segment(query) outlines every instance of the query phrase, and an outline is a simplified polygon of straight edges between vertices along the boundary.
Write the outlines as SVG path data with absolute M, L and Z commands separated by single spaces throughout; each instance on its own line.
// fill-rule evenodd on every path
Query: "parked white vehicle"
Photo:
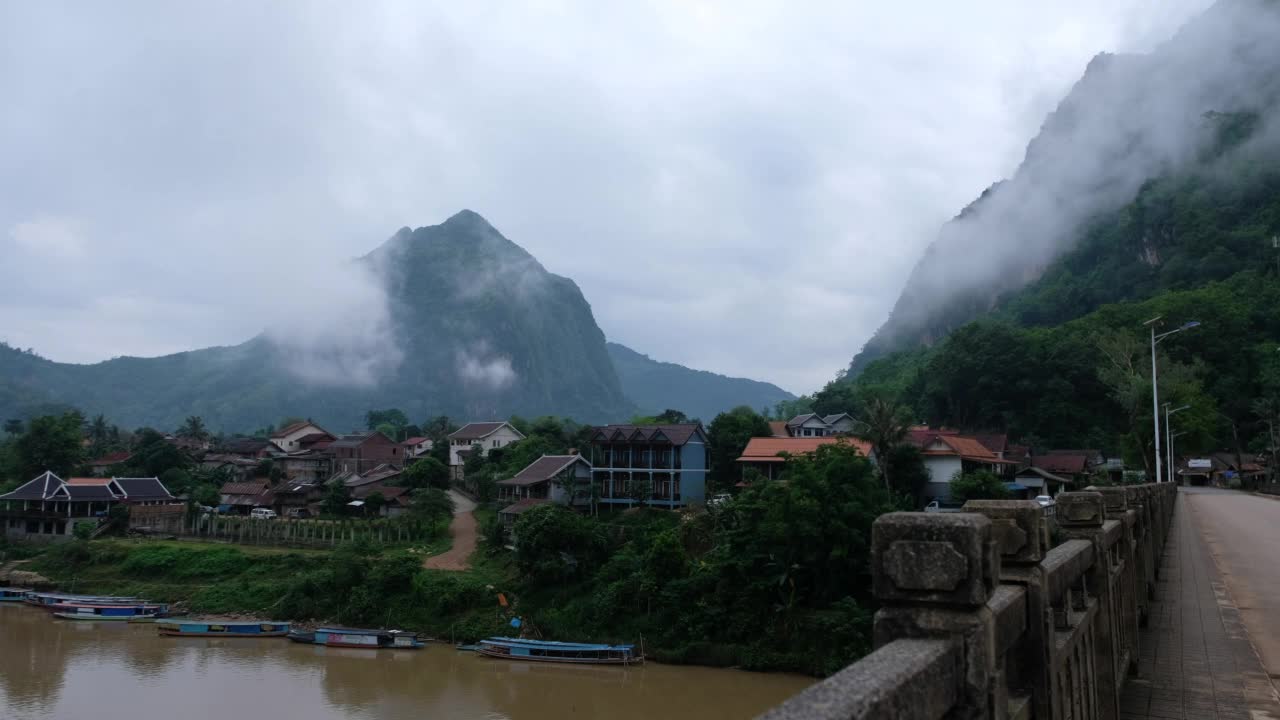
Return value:
M 731 500 L 732 496 L 727 493 L 716 493 L 707 502 L 708 507 L 718 507 L 723 505 Z
M 932 500 L 924 509 L 925 512 L 962 512 L 962 506 L 945 506 L 937 500 Z
M 277 519 L 278 515 L 274 510 L 263 508 L 256 508 L 251 511 L 250 516 L 252 519 L 265 520 L 272 520 Z
M 1041 506 L 1045 517 L 1056 517 L 1056 502 L 1051 496 L 1045 495 L 1040 495 L 1035 497 L 1035 501 Z

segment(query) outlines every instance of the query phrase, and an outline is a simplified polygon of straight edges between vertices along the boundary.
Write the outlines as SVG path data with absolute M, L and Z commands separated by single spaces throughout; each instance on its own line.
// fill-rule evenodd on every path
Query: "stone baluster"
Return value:
M 1043 508 L 1033 500 L 976 500 L 965 503 L 963 511 L 982 514 L 990 520 L 992 539 L 1000 557 L 1000 582 L 1021 587 L 1026 590 L 1026 636 L 1004 659 L 1003 671 L 1010 695 L 1030 695 L 1036 717 L 1048 717 L 1050 705 L 1051 679 L 1048 669 L 1050 665 L 1050 641 L 1053 632 L 1051 606 L 1045 591 L 1044 573 L 1039 564 L 1050 548 L 1049 531 Z
M 875 618 L 874 638 L 877 648 L 903 638 L 947 639 L 958 645 L 964 666 L 957 708 L 947 717 L 956 720 L 1003 719 L 1007 713 L 1004 690 L 1000 680 L 993 613 L 987 606 L 1000 576 L 1000 560 L 992 539 L 992 522 L 982 515 L 968 514 L 890 513 L 875 520 L 872 537 L 874 590 L 882 605 Z
M 1058 496 L 1058 521 L 1063 535 L 1068 538 L 1089 540 L 1094 546 L 1094 564 L 1085 576 L 1087 585 L 1098 601 L 1099 613 L 1095 627 L 1094 667 L 1100 716 L 1106 720 L 1115 720 L 1120 715 L 1120 693 L 1128 667 L 1119 661 L 1123 655 L 1120 625 L 1124 620 L 1122 593 L 1119 588 L 1122 578 L 1114 577 L 1119 571 L 1118 558 L 1113 551 L 1115 546 L 1124 542 L 1124 524 L 1116 520 L 1107 521 L 1106 499 L 1101 492 L 1065 492 Z

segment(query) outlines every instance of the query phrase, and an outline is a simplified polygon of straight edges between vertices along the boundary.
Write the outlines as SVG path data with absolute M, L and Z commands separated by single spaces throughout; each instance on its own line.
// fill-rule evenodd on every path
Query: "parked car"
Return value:
M 924 512 L 962 512 L 962 506 L 956 505 L 943 505 L 939 500 L 934 500 L 924 507 Z
M 305 508 L 291 508 L 286 513 L 286 517 L 293 519 L 306 519 L 311 517 L 311 514 L 309 510 Z
M 274 510 L 263 508 L 256 508 L 251 511 L 250 516 L 252 519 L 265 520 L 272 520 L 277 519 L 278 515 Z
M 1056 517 L 1056 502 L 1051 496 L 1045 495 L 1040 495 L 1035 498 L 1036 502 L 1041 506 L 1043 513 L 1045 517 Z
M 718 507 L 723 505 L 733 498 L 729 493 L 715 493 L 707 502 L 708 507 Z

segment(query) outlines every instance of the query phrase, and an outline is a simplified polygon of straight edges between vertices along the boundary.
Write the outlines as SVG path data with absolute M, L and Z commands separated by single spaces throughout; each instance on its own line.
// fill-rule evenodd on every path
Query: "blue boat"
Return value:
M 367 649 L 420 649 L 425 647 L 425 643 L 417 639 L 416 634 L 409 632 L 397 630 L 339 628 L 335 627 L 321 627 L 312 632 L 292 631 L 288 633 L 289 639 L 295 642 L 328 646 Z
M 24 602 L 27 595 L 32 591 L 30 589 L 10 587 L 0 587 L 0 602 Z
M 236 637 L 249 638 L 284 637 L 290 632 L 291 624 L 283 622 L 249 622 L 233 620 L 209 620 L 174 621 L 165 621 L 157 624 L 159 635 L 164 636 L 193 637 Z
M 55 617 L 70 620 L 83 620 L 129 622 L 145 622 L 154 620 L 167 614 L 167 605 L 157 604 L 100 604 L 78 603 L 61 603 L 53 606 Z
M 622 665 L 643 662 L 643 655 L 635 653 L 635 645 L 617 645 L 574 643 L 501 637 L 492 637 L 480 641 L 476 652 L 487 657 L 522 661 L 582 664 L 599 664 Z
M 110 596 L 76 595 L 70 594 L 27 591 L 22 601 L 28 604 L 52 611 L 56 605 L 68 603 L 111 605 L 135 603 L 141 602 L 140 598 L 129 596 Z

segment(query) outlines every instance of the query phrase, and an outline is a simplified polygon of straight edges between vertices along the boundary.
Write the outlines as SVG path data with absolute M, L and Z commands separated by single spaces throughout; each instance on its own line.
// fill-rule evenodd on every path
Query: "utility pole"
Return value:
M 1158 389 L 1156 346 L 1162 340 L 1171 335 L 1199 326 L 1200 321 L 1190 321 L 1177 328 L 1157 335 L 1155 331 L 1157 322 L 1162 319 L 1161 315 L 1143 323 L 1150 328 L 1150 341 L 1152 364 L 1153 403 L 1153 423 L 1155 467 L 1155 482 L 1162 482 L 1162 465 L 1161 448 Z

